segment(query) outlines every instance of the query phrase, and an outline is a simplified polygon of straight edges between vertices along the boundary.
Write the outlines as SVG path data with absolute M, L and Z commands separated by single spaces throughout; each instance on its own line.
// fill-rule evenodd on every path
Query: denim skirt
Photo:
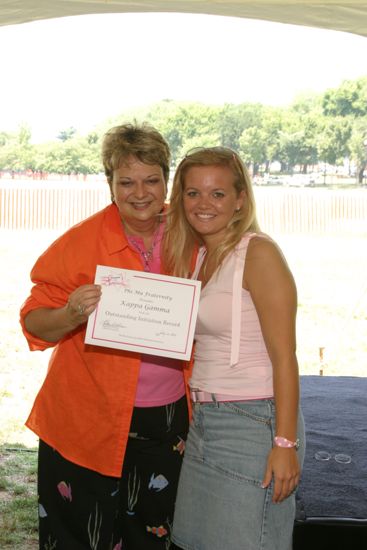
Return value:
M 264 490 L 261 486 L 266 468 L 267 459 L 275 434 L 275 407 L 272 399 L 250 401 L 195 403 L 193 417 L 186 446 L 175 509 L 172 540 L 176 545 L 185 550 L 292 550 L 292 534 L 295 515 L 295 493 L 280 503 L 272 503 L 273 484 Z M 298 425 L 298 436 L 300 440 L 299 459 L 302 466 L 305 448 L 303 415 L 299 410 Z

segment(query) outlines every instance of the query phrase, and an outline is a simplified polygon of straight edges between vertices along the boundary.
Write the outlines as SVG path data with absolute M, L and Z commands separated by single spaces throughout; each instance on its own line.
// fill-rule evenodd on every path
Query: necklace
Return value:
M 151 264 L 154 259 L 154 249 L 157 243 L 158 239 L 160 235 L 160 224 L 159 224 L 153 235 L 152 243 L 148 250 L 141 247 L 138 241 L 137 243 L 136 237 L 129 235 L 128 238 L 130 242 L 140 254 L 144 264 L 144 271 L 151 272 L 152 265 Z

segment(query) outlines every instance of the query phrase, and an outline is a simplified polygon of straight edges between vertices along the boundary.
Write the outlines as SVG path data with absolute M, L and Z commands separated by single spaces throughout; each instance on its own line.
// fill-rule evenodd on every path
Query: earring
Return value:
M 111 202 L 114 203 L 115 203 L 114 195 L 112 193 L 111 195 Z
M 234 211 L 237 213 L 242 209 L 238 208 Z

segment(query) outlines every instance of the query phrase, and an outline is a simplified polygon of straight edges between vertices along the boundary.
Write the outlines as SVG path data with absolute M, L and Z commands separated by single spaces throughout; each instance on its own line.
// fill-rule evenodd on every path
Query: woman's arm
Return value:
M 297 293 L 293 277 L 280 250 L 274 242 L 269 239 L 261 237 L 254 237 L 249 244 L 244 274 L 244 288 L 248 289 L 258 314 L 264 339 L 273 368 L 274 395 L 276 415 L 276 434 L 292 441 L 296 441 L 297 433 L 297 422 L 299 398 L 299 378 L 296 354 L 296 325 Z M 296 450 L 292 448 L 282 448 L 275 446 L 269 454 L 267 468 L 263 482 L 264 487 L 268 486 L 274 476 L 274 485 L 273 502 L 280 502 L 294 490 L 299 481 L 300 469 Z
M 95 309 L 101 297 L 101 286 L 92 284 L 94 285 L 83 285 L 79 287 L 70 294 L 68 301 L 63 307 L 55 308 L 48 308 L 42 307 L 34 309 L 27 314 L 24 321 L 26 330 L 35 336 L 49 342 L 57 342 L 79 326 L 87 321 L 89 316 Z

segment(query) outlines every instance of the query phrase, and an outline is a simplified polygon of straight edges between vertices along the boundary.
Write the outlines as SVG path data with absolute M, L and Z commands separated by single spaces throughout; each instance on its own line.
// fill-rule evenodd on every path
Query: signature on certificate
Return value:
M 126 326 L 122 324 L 118 323 L 114 323 L 107 320 L 106 319 L 103 323 L 103 328 L 110 331 L 118 331 L 118 330 L 126 328 Z

